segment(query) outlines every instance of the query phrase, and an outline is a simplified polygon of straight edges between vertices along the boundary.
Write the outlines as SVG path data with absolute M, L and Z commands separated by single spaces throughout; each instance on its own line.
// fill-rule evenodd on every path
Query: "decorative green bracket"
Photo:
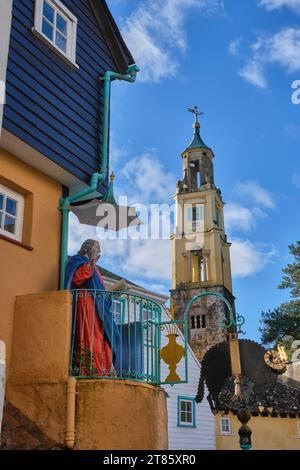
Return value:
M 189 301 L 187 305 L 184 313 L 184 317 L 186 318 L 193 303 L 199 299 L 205 296 L 214 296 L 220 298 L 226 305 L 228 309 L 229 313 L 229 320 L 226 315 L 222 322 L 222 327 L 228 331 L 232 328 L 236 328 L 238 333 L 243 333 L 241 329 L 245 322 L 244 316 L 237 314 L 236 318 L 235 318 L 230 302 L 221 294 L 213 292 L 205 292 L 195 296 L 191 299 Z

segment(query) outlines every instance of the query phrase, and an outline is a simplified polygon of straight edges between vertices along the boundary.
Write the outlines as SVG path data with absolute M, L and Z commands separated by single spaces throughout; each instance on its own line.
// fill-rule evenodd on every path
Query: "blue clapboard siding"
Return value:
M 78 18 L 76 62 L 79 66 L 79 70 L 73 70 L 36 36 L 31 31 L 34 21 L 34 0 L 14 0 L 12 24 L 8 62 L 6 92 L 6 104 L 4 108 L 3 127 L 16 136 L 81 180 L 87 182 L 93 172 L 98 170 L 100 165 L 103 107 L 103 88 L 99 78 L 107 70 L 116 70 L 116 66 L 108 47 L 87 0 L 62 0 L 65 5 Z

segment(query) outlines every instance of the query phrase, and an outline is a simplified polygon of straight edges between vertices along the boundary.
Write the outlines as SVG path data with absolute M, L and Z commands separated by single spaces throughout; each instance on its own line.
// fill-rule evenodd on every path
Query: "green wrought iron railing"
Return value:
M 155 384 L 159 383 L 160 369 L 160 329 L 162 306 L 150 299 L 140 296 L 125 292 L 112 292 L 96 290 L 84 290 L 72 290 L 73 300 L 73 311 L 71 349 L 71 359 L 70 374 L 78 378 L 127 379 Z
M 110 379 L 129 380 L 156 385 L 182 383 L 187 382 L 187 326 L 185 320 L 174 321 L 170 319 L 165 307 L 149 298 L 127 292 L 113 292 L 98 290 L 79 289 L 72 291 L 73 301 L 70 366 L 70 375 L 80 379 Z M 176 344 L 179 335 L 181 346 Z M 180 375 L 175 371 L 178 364 Z M 185 336 L 181 334 L 180 329 L 185 332 Z

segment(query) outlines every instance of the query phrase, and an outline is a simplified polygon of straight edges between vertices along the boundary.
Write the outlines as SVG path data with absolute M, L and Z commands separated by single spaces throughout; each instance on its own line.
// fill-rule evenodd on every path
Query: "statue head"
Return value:
M 88 239 L 83 242 L 83 243 L 79 251 L 78 250 L 78 255 L 85 256 L 89 258 L 93 258 L 97 261 L 100 257 L 101 253 L 100 245 L 98 241 L 92 239 Z

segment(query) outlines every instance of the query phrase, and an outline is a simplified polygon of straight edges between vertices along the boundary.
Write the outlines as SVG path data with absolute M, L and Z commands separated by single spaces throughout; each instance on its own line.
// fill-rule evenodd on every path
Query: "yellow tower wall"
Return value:
M 11 344 L 13 324 L 13 314 L 16 295 L 54 290 L 58 288 L 60 248 L 60 231 L 61 219 L 58 204 L 62 191 L 61 185 L 52 179 L 24 163 L 14 156 L 0 148 L 0 156 L 1 168 L 0 183 L 22 194 L 25 199 L 23 235 L 22 239 L 23 245 L 13 243 L 0 235 L 0 258 L 2 267 L 0 277 L 1 292 L 0 301 L 0 339 L 5 341 L 7 347 L 8 367 L 8 374 L 10 366 Z
M 181 284 L 196 283 L 196 276 L 200 274 L 192 259 L 191 261 L 191 275 L 189 275 L 188 268 L 188 259 L 181 253 L 185 252 L 193 246 L 202 248 L 209 253 L 209 262 L 208 271 L 209 279 L 206 286 L 223 285 L 230 292 L 232 292 L 232 286 L 229 244 L 225 240 L 223 220 L 222 212 L 223 204 L 214 190 L 208 190 L 195 193 L 180 194 L 175 196 L 177 211 L 177 221 L 182 217 L 178 213 L 183 214 L 183 208 L 185 204 L 204 204 L 205 208 L 205 212 L 203 232 L 195 234 L 179 233 L 172 235 L 173 252 L 172 288 L 175 289 Z M 219 208 L 221 208 L 221 226 L 217 227 L 214 222 L 216 207 L 216 201 Z M 183 227 L 185 230 L 189 228 L 188 224 Z M 222 264 L 222 254 L 224 261 Z

